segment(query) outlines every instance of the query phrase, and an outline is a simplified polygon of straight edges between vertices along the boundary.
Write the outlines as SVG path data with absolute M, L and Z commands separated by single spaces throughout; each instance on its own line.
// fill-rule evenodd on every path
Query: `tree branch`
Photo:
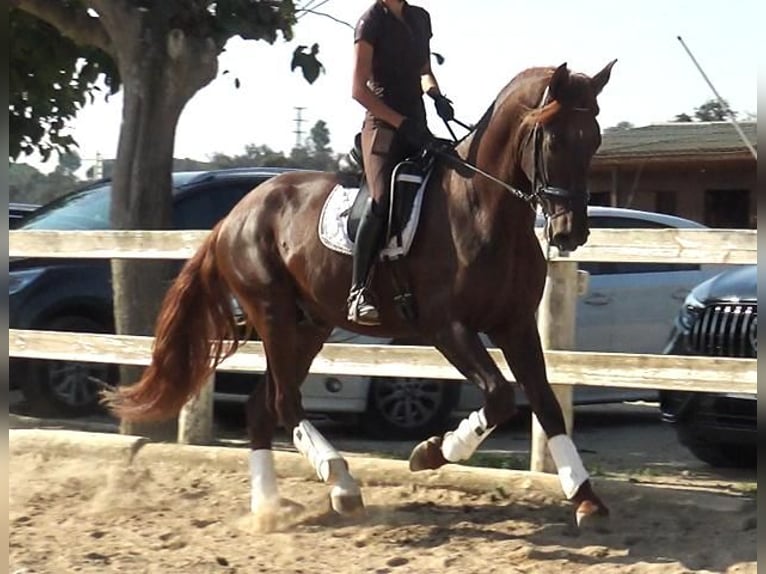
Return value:
M 85 9 L 81 10 L 72 10 L 56 0 L 10 0 L 10 6 L 24 11 L 50 24 L 56 28 L 65 36 L 80 45 L 94 46 L 114 56 L 112 43 L 109 36 L 99 20 L 88 15 Z
M 298 11 L 302 12 L 297 18 L 298 20 L 302 16 L 306 14 L 310 14 L 323 17 L 328 18 L 338 23 L 346 26 L 353 30 L 354 30 L 354 26 L 347 22 L 329 14 L 311 9 L 302 9 Z

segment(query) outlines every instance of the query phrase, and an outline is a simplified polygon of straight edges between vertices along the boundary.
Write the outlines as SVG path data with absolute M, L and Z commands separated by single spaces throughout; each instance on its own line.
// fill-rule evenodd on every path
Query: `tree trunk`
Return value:
M 124 105 L 117 157 L 114 169 L 111 214 L 113 228 L 120 230 L 172 229 L 172 167 L 175 131 L 181 111 L 192 95 L 214 78 L 217 68 L 217 52 L 211 42 L 200 39 L 189 39 L 179 30 L 169 28 L 168 19 L 161 20 L 162 10 L 158 9 L 148 13 L 132 12 L 133 28 L 139 33 L 135 36 L 111 35 L 125 42 L 116 44 L 119 65 L 124 87 Z M 167 261 L 113 260 L 112 265 L 116 330 L 120 334 L 153 335 L 155 320 L 165 292 L 172 278 L 173 263 Z M 157 424 L 122 423 L 121 433 L 138 434 L 161 440 L 173 440 L 176 436 L 176 421 Z M 120 383 L 125 384 L 135 382 L 142 372 L 135 367 L 123 366 L 120 370 Z

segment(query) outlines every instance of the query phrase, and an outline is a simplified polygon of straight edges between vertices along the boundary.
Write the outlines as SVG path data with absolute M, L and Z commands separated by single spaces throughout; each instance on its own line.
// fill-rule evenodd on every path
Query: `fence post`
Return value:
M 212 443 L 213 437 L 213 403 L 215 376 L 213 372 L 208 381 L 202 388 L 199 394 L 188 401 L 179 413 L 177 443 L 193 445 L 203 445 Z
M 549 263 L 544 293 L 538 311 L 537 319 L 543 350 L 573 350 L 575 346 L 575 316 L 578 288 L 577 262 L 557 260 Z M 530 449 L 530 470 L 544 472 L 557 472 L 547 448 L 547 438 L 536 416 L 532 415 L 532 441 Z M 566 425 L 567 433 L 571 435 L 573 422 L 573 406 L 572 395 L 573 387 L 569 385 L 551 385 L 562 409 Z

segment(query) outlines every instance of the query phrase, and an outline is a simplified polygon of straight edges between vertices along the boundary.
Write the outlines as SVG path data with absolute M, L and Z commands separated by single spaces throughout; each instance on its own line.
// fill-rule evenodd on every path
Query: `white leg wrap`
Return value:
M 558 475 L 561 483 L 562 489 L 567 499 L 571 499 L 577 492 L 579 487 L 590 477 L 585 469 L 579 454 L 574 444 L 569 436 L 565 434 L 560 434 L 548 440 L 548 447 L 558 471 Z
M 276 509 L 279 505 L 279 499 L 273 453 L 270 449 L 258 449 L 250 452 L 249 464 L 251 477 L 251 511 L 255 513 L 265 510 Z
M 487 421 L 483 409 L 473 412 L 466 418 L 462 420 L 456 430 L 445 434 L 441 448 L 442 453 L 445 459 L 451 462 L 457 462 L 468 459 L 475 451 L 481 443 L 493 431 L 495 427 L 488 428 Z
M 309 421 L 303 420 L 294 428 L 293 437 L 294 444 L 300 453 L 304 455 L 310 462 L 314 468 L 318 476 L 323 482 L 327 482 L 330 475 L 330 460 L 344 459 Z

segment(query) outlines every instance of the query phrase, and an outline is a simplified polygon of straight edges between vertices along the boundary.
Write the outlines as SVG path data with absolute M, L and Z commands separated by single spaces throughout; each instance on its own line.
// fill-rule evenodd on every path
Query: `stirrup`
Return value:
M 359 288 L 351 291 L 348 301 L 348 312 L 347 319 L 358 324 L 368 326 L 376 326 L 380 324 L 379 313 L 377 309 L 367 296 L 367 290 L 364 288 Z

